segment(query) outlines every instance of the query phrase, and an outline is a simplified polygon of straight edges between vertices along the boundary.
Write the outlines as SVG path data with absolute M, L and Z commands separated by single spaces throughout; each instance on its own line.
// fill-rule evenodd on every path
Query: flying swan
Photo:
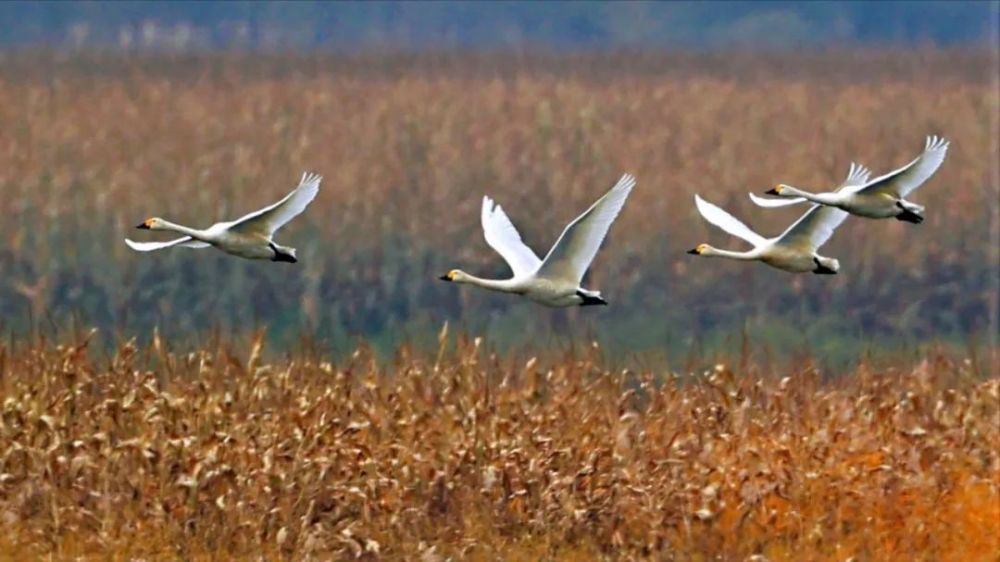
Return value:
M 754 232 L 727 212 L 695 195 L 696 206 L 701 215 L 710 223 L 733 235 L 750 243 L 754 249 L 742 252 L 717 249 L 707 244 L 701 244 L 687 253 L 711 257 L 721 257 L 751 261 L 760 261 L 777 268 L 797 273 L 808 272 L 819 274 L 836 274 L 839 270 L 839 260 L 821 256 L 816 253 L 821 246 L 827 242 L 837 228 L 849 214 L 845 211 L 832 207 L 814 205 L 782 234 L 772 239 L 766 239 Z M 867 180 L 869 173 L 863 166 L 852 164 L 849 172 L 840 189 L 862 184 Z
M 946 140 L 935 136 L 929 136 L 926 141 L 924 152 L 908 165 L 868 182 L 832 192 L 812 193 L 781 183 L 766 193 L 788 198 L 782 201 L 751 197 L 758 205 L 772 207 L 796 204 L 807 200 L 818 204 L 836 207 L 855 215 L 870 218 L 894 218 L 898 220 L 918 224 L 924 220 L 924 206 L 907 201 L 905 197 L 922 185 L 937 171 L 944 161 L 950 143 Z
M 275 232 L 303 211 L 317 195 L 322 177 L 315 174 L 305 173 L 296 188 L 279 202 L 233 221 L 217 223 L 203 230 L 178 225 L 157 217 L 150 218 L 138 225 L 137 229 L 173 231 L 185 235 L 180 238 L 162 242 L 136 242 L 126 238 L 125 243 L 135 251 L 148 252 L 172 247 L 203 248 L 213 246 L 227 253 L 249 259 L 265 259 L 278 262 L 296 263 L 296 249 L 276 244 L 272 239 Z
M 470 284 L 495 291 L 517 294 L 547 306 L 558 307 L 601 305 L 607 304 L 598 291 L 592 291 L 580 287 L 580 282 L 595 256 L 611 225 L 621 210 L 636 182 L 632 175 L 624 174 L 618 183 L 586 211 L 567 226 L 544 259 L 540 260 L 530 248 L 525 245 L 516 229 L 501 207 L 487 197 L 483 198 L 481 221 L 487 243 L 505 259 L 513 273 L 512 278 L 503 280 L 483 279 L 456 269 L 439 278 L 445 281 Z

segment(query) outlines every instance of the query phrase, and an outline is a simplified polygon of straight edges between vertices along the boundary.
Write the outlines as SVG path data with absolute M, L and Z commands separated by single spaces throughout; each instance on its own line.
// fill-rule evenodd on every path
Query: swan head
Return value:
M 786 197 L 800 197 L 803 191 L 795 187 L 779 183 L 773 188 L 765 192 L 765 194 Z
M 146 220 L 135 228 L 139 229 L 154 230 L 163 229 L 165 222 L 164 220 L 158 217 L 151 217 Z
M 694 249 L 687 251 L 688 254 L 697 255 L 702 255 L 712 250 L 712 247 L 707 244 L 698 244 Z
M 467 278 L 467 274 L 460 270 L 456 269 L 452 269 L 447 273 L 439 277 L 440 280 L 451 282 L 463 282 Z

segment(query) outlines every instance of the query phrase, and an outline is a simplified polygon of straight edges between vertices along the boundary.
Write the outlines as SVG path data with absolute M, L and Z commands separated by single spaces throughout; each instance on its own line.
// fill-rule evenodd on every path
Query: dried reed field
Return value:
M 88 335 L 60 345 L 38 340 L 0 348 L 0 477 L 0 559 L 211 560 L 241 559 L 290 560 L 837 560 L 992 561 L 1000 554 L 1000 365 L 998 357 L 961 359 L 934 353 L 911 364 L 861 365 L 852 373 L 826 383 L 808 363 L 781 376 L 738 361 L 677 373 L 621 369 L 607 363 L 597 346 L 559 357 L 520 359 L 496 355 L 483 340 L 443 336 L 440 351 L 423 356 L 401 347 L 393 361 L 380 365 L 364 347 L 336 365 L 308 347 L 271 359 L 260 334 L 248 342 L 208 341 L 202 349 L 176 350 L 157 335 L 147 347 L 124 341 L 111 356 L 99 357 Z
M 242 328 L 265 323 L 275 338 L 307 331 L 353 347 L 352 336 L 365 335 L 391 350 L 400 340 L 428 340 L 445 319 L 512 344 L 536 341 L 538 333 L 595 335 L 621 349 L 664 348 L 746 329 L 767 342 L 818 342 L 852 356 L 865 342 L 995 335 L 1000 226 L 998 219 L 996 60 L 988 52 L 927 50 L 788 55 L 398 56 L 244 56 L 150 57 L 9 55 L 0 61 L 0 272 L 0 311 L 9 329 L 70 319 L 122 334 L 148 333 L 155 325 L 174 338 L 203 333 L 211 325 Z M 726 208 L 766 235 L 778 234 L 799 212 L 755 209 L 745 192 L 763 192 L 779 181 L 816 188 L 839 182 L 854 159 L 882 173 L 910 161 L 930 133 L 953 141 L 946 163 L 915 199 L 928 206 L 928 219 L 921 226 L 851 219 L 823 250 L 844 265 L 837 277 L 792 276 L 751 264 L 696 261 L 683 252 L 700 242 L 741 247 L 699 219 L 691 201 L 695 192 Z M 436 277 L 456 265 L 486 276 L 506 274 L 503 264 L 482 241 L 478 209 L 484 193 L 506 206 L 531 247 L 547 249 L 564 225 L 627 170 L 640 182 L 589 274 L 588 285 L 601 289 L 613 306 L 601 311 L 549 313 L 505 298 L 445 287 Z M 133 254 L 120 240 L 151 214 L 201 226 L 257 208 L 286 192 L 305 169 L 325 176 L 318 201 L 281 236 L 302 251 L 295 267 L 276 267 L 183 250 L 148 256 Z M 526 321 L 538 329 L 525 335 Z

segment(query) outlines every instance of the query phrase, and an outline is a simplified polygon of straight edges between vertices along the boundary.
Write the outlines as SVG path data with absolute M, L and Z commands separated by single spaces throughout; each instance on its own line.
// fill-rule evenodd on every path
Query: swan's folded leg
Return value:
M 608 305 L 608 303 L 605 299 L 601 297 L 599 291 L 586 291 L 582 289 L 577 289 L 576 295 L 582 299 L 582 301 L 579 306 Z
M 915 224 L 919 224 L 924 221 L 924 217 L 921 215 L 907 209 L 903 209 L 901 213 L 895 216 L 896 219 L 903 222 L 907 222 Z

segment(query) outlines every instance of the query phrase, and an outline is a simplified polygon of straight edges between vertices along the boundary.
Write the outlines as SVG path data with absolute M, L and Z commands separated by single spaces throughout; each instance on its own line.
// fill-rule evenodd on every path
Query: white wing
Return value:
M 817 250 L 828 241 L 838 226 L 842 223 L 849 213 L 835 207 L 820 205 L 813 205 L 806 213 L 777 238 L 777 243 L 798 248 L 811 253 Z
M 865 166 L 852 162 L 847 177 L 835 191 L 847 190 L 850 191 L 856 191 L 866 184 L 871 173 Z
M 136 242 L 126 238 L 125 242 L 133 250 L 141 252 L 149 252 L 176 246 L 198 249 L 203 248 L 208 248 L 210 244 L 203 242 L 194 240 L 190 237 L 185 236 L 174 240 L 159 242 Z
M 533 251 L 524 244 L 518 232 L 501 207 L 488 197 L 484 196 L 482 205 L 481 218 L 482 226 L 487 243 L 504 258 L 512 270 L 514 277 L 519 277 L 530 274 L 536 271 L 542 262 Z
M 611 225 L 621 210 L 628 196 L 636 183 L 635 178 L 629 174 L 624 174 L 618 183 L 581 215 L 566 227 L 543 261 L 538 271 L 539 276 L 555 279 L 567 280 L 579 284 L 595 256 Z
M 766 208 L 777 208 L 796 205 L 807 201 L 803 198 L 768 198 L 760 197 L 751 192 L 748 195 L 755 205 Z
M 230 229 L 238 232 L 263 234 L 269 237 L 276 231 L 305 210 L 317 195 L 322 177 L 316 174 L 304 173 L 298 186 L 282 200 L 270 206 L 240 218 L 230 224 Z
M 946 140 L 935 136 L 928 136 L 924 152 L 912 162 L 902 168 L 873 180 L 860 189 L 858 193 L 889 193 L 899 198 L 903 198 L 926 182 L 938 169 L 943 164 L 950 143 Z
M 748 242 L 756 248 L 767 242 L 765 238 L 754 232 L 743 223 L 725 211 L 715 205 L 704 200 L 696 194 L 695 197 L 696 206 L 700 214 L 710 223 L 732 235 L 740 238 Z

